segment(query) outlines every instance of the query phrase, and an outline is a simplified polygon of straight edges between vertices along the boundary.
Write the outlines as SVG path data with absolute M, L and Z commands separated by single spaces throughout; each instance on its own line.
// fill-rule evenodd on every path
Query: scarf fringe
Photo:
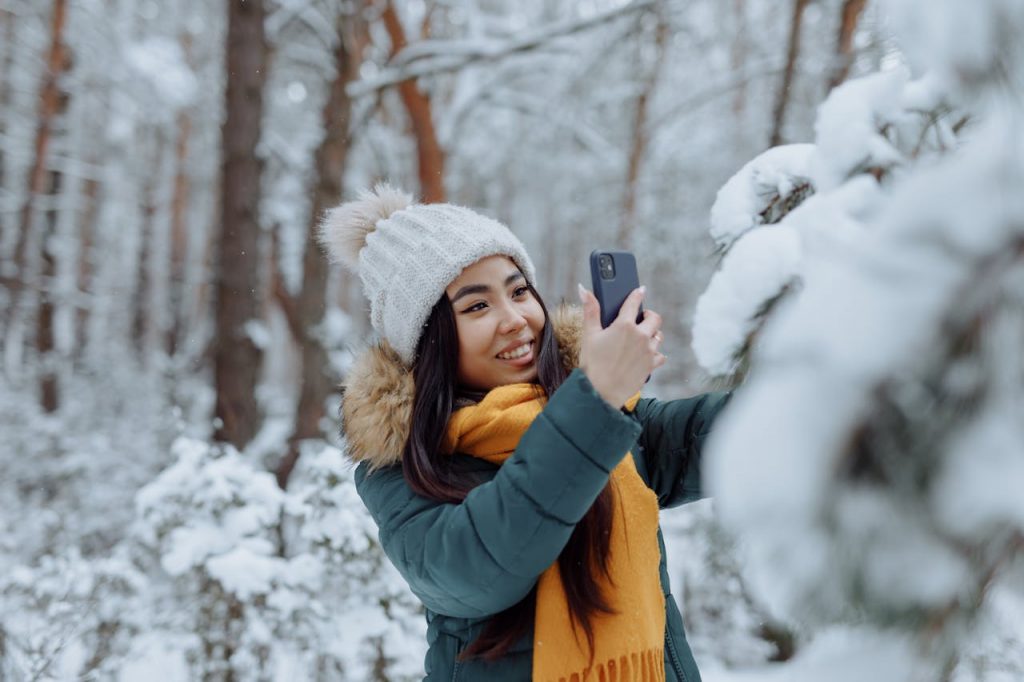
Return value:
M 568 677 L 560 677 L 558 682 L 664 682 L 666 679 L 664 667 L 664 649 L 650 649 L 643 652 L 620 656 L 616 659 L 610 659 L 602 663 L 598 663 L 592 668 L 579 673 L 574 673 Z

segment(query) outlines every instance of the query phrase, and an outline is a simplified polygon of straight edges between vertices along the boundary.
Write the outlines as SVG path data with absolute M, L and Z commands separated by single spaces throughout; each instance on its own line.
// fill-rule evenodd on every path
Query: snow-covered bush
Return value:
M 0 578 L 0 679 L 74 679 L 92 680 L 113 679 L 134 637 L 143 627 L 137 607 L 139 596 L 145 591 L 145 579 L 120 552 L 103 559 L 89 560 L 72 551 L 62 555 L 47 555 L 31 566 L 16 566 Z
M 184 612 L 168 615 L 166 626 L 176 625 L 198 636 L 193 647 L 187 654 L 195 676 L 216 679 L 232 677 L 246 680 L 273 679 L 276 643 L 291 636 L 296 608 L 306 609 L 316 601 L 320 567 L 307 555 L 283 558 L 279 530 L 287 499 L 270 473 L 257 470 L 232 448 L 181 438 L 172 445 L 177 461 L 136 494 L 135 536 L 141 544 L 154 552 L 165 574 L 173 581 L 173 591 Z
M 767 204 L 756 182 L 781 175 L 750 172 L 719 200 L 752 217 L 716 226 L 730 248 L 698 311 L 695 345 L 706 366 L 715 373 L 735 372 L 749 350 L 749 374 L 709 442 L 709 481 L 725 523 L 740 536 L 752 588 L 775 612 L 813 627 L 855 622 L 858 627 L 828 645 L 830 660 L 859 674 L 858 679 L 899 680 L 973 679 L 959 661 L 975 647 L 971 633 L 997 593 L 1023 594 L 1024 495 L 1024 195 L 1024 107 L 1019 96 L 1024 78 L 1024 51 L 1016 37 L 1024 28 L 1024 3 L 1006 1 L 921 3 L 893 0 L 894 17 L 913 65 L 931 74 L 914 82 L 898 71 L 856 81 L 836 90 L 819 111 L 816 142 L 806 164 L 781 174 L 808 178 L 815 192 L 773 226 L 757 220 Z M 889 642 L 888 665 L 870 672 L 861 650 L 882 639 Z M 958 147 L 952 133 L 962 119 L 954 111 L 971 112 Z M 739 246 L 759 233 L 765 237 L 744 253 Z M 787 180 L 775 194 L 781 196 L 795 183 Z
M 321 594 L 330 596 L 326 603 L 331 609 L 330 631 L 325 634 L 324 648 L 338 664 L 345 667 L 347 680 L 384 679 L 395 682 L 422 678 L 426 645 L 426 626 L 421 606 L 378 545 L 376 527 L 355 490 L 352 465 L 337 448 L 317 443 L 307 448 L 300 459 L 305 484 L 298 488 L 302 512 L 299 534 L 301 541 L 308 544 L 308 551 L 324 566 L 324 581 Z
M 135 537 L 152 555 L 172 585 L 169 611 L 155 627 L 196 635 L 186 654 L 194 676 L 213 679 L 264 680 L 293 676 L 303 679 L 386 680 L 395 682 L 421 678 L 426 629 L 417 602 L 386 559 L 376 540 L 376 530 L 355 491 L 350 467 L 337 449 L 318 442 L 306 442 L 293 479 L 294 492 L 280 491 L 273 475 L 257 468 L 230 447 L 181 438 L 173 446 L 176 462 L 137 494 Z

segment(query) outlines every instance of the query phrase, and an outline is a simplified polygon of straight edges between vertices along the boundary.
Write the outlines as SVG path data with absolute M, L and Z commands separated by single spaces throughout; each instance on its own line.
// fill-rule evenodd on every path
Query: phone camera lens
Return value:
M 599 258 L 599 267 L 601 275 L 603 279 L 613 279 L 615 275 L 615 270 L 613 258 L 607 254 L 602 254 Z

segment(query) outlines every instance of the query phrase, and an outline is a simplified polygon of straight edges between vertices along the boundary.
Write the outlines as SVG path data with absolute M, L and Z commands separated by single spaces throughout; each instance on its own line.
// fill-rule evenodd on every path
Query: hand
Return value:
M 662 320 L 660 314 L 647 309 L 640 324 L 635 323 L 645 292 L 645 286 L 634 290 L 625 300 L 615 320 L 606 328 L 602 328 L 600 318 L 600 304 L 594 295 L 579 285 L 579 293 L 583 309 L 583 335 L 580 354 L 580 367 L 601 397 L 618 409 L 632 396 L 640 390 L 654 369 L 666 363 L 666 357 L 658 351 L 663 337 L 660 331 Z

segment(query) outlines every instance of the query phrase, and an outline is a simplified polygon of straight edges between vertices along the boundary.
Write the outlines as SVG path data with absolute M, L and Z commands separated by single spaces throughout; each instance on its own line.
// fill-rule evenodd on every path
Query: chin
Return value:
M 524 371 L 517 375 L 519 378 L 516 383 L 535 383 L 538 378 L 538 371 L 535 365 L 522 370 Z
M 459 384 L 470 387 L 475 387 L 479 390 L 488 391 L 501 386 L 519 383 L 534 383 L 538 381 L 539 374 L 536 361 L 523 368 L 512 368 L 501 366 L 494 368 L 487 368 L 486 372 L 480 366 L 474 376 L 459 376 Z

